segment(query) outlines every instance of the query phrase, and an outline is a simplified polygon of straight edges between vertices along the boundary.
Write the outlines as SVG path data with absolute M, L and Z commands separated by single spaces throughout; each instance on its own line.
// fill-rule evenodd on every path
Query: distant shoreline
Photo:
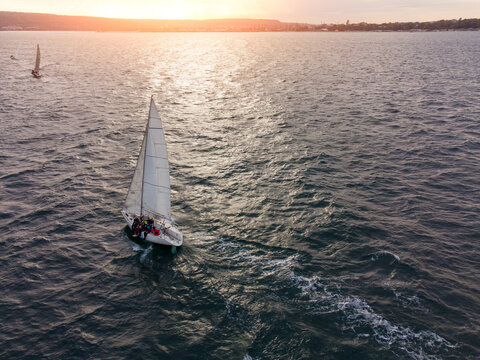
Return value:
M 84 31 L 107 32 L 426 32 L 449 31 L 480 31 L 480 19 L 476 18 L 470 19 L 462 19 L 442 20 L 427 22 L 401 22 L 374 24 L 363 22 L 350 24 L 348 20 L 345 24 L 324 24 L 318 25 L 302 23 L 283 22 L 269 19 L 222 19 L 200 20 L 163 20 L 141 19 L 123 19 L 81 16 L 58 15 L 34 13 L 10 12 L 0 11 L 0 31 Z
M 480 32 L 480 29 L 449 30 L 447 29 L 443 30 L 421 31 L 410 31 L 406 30 L 390 31 L 369 31 L 365 30 L 353 31 L 349 30 L 341 31 L 313 31 L 309 30 L 291 31 L 287 30 L 283 31 L 265 30 L 257 31 L 253 30 L 249 31 L 238 31 L 234 30 L 216 31 L 196 31 L 176 30 L 154 31 L 139 31 L 117 30 L 106 31 L 84 30 L 52 30 L 30 29 L 13 30 L 7 29 L 0 29 L 0 33 L 3 32 L 80 32 L 103 33 L 169 33 L 260 33 L 258 32 L 267 33 L 279 33 L 283 32 L 298 33 L 310 32 L 313 33 L 338 33 L 336 34 L 345 33 L 419 33 L 462 32 Z

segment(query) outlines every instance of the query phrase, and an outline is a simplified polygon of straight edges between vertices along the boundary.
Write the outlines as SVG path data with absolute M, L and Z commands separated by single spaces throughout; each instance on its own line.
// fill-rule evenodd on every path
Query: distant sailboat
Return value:
M 34 70 L 32 70 L 32 74 L 35 78 L 39 78 L 42 76 L 39 74 L 40 62 L 40 49 L 38 43 L 37 46 L 37 50 L 35 66 Z
M 165 245 L 172 246 L 172 252 L 176 252 L 176 247 L 181 246 L 183 242 L 183 236 L 171 218 L 170 182 L 169 167 L 165 137 L 162 124 L 152 96 L 147 124 L 141 148 L 136 167 L 122 211 L 124 217 L 134 236 L 138 236 L 150 242 Z
M 12 55 L 9 57 L 13 60 L 18 60 L 18 55 L 20 48 L 20 44 L 19 44 L 15 53 L 15 55 Z

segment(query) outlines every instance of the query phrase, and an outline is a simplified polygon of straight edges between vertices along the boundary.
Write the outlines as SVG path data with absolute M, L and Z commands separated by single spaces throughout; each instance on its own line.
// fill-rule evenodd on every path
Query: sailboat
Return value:
M 38 44 L 37 43 L 37 49 L 36 58 L 35 67 L 33 71 L 32 69 L 32 74 L 35 78 L 39 78 L 42 76 L 39 74 L 40 62 L 40 49 Z
M 12 55 L 9 57 L 13 60 L 18 60 L 18 55 L 20 48 L 20 44 L 19 44 L 15 53 L 15 55 Z
M 148 119 L 141 149 L 138 158 L 135 170 L 128 192 L 122 211 L 123 217 L 134 234 L 149 242 L 170 246 L 173 254 L 177 248 L 183 244 L 183 235 L 176 226 L 171 216 L 171 198 L 169 167 L 166 143 L 162 123 L 152 96 L 150 104 Z M 144 224 L 137 225 L 142 221 L 150 221 L 150 229 L 140 228 Z

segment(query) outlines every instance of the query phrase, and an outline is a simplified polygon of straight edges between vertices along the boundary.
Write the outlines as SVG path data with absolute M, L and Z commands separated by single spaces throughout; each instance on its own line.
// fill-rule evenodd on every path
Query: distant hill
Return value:
M 0 29 L 5 30 L 26 30 L 75 31 L 141 31 L 148 32 L 171 31 L 278 31 L 284 29 L 284 24 L 277 20 L 237 19 L 193 20 L 157 20 L 135 19 L 122 19 L 95 17 L 58 15 L 34 13 L 8 12 L 0 12 Z
M 75 16 L 44 14 L 36 13 L 4 12 L 0 11 L 0 30 L 38 30 L 61 31 L 112 31 L 165 32 L 196 32 L 249 31 L 333 31 L 337 32 L 350 31 L 415 31 L 480 30 L 480 19 L 458 19 L 423 22 L 400 22 L 376 24 L 370 24 L 365 22 L 357 23 L 315 25 L 298 23 L 287 23 L 276 20 L 260 19 L 225 19 L 203 20 L 155 20 L 133 19 L 122 19 L 82 16 Z

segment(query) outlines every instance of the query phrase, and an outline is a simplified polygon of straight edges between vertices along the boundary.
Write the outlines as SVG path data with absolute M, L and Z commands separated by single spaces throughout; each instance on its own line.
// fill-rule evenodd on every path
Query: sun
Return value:
M 91 6 L 91 12 L 96 16 L 112 18 L 148 19 L 185 19 L 190 16 L 188 7 L 186 1 L 160 1 L 156 3 L 149 1 L 137 0 L 139 1 L 109 1 L 97 2 Z
M 66 14 L 71 15 L 97 16 L 101 17 L 112 18 L 143 19 L 192 19 L 197 20 L 227 18 L 247 18 L 264 16 L 266 7 L 259 5 L 259 0 L 83 0 L 79 2 L 72 2 L 68 7 Z M 63 1 L 61 0 L 49 0 L 52 1 Z M 266 1 L 276 1 L 274 0 L 263 0 Z
M 135 1 L 123 0 L 117 0 L 113 1 L 91 2 L 91 13 L 95 13 L 96 16 L 115 18 L 148 19 L 201 19 L 225 17 L 230 17 L 234 15 L 232 7 L 228 1 L 198 0 L 165 0 L 161 1 L 155 0 L 139 0 Z

